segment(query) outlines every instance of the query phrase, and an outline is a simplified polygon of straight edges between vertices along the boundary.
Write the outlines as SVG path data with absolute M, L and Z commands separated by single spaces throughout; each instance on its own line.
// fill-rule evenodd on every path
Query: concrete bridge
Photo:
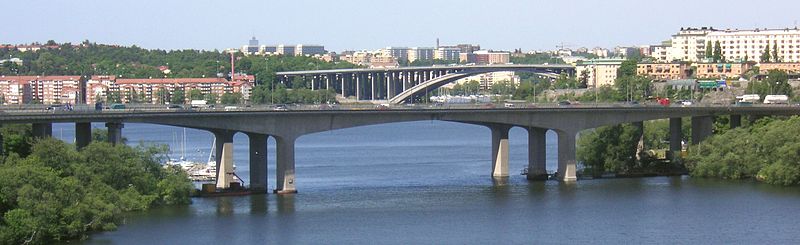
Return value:
M 425 120 L 437 120 L 482 125 L 491 130 L 491 172 L 493 177 L 502 178 L 509 176 L 508 161 L 509 141 L 508 132 L 513 127 L 522 127 L 529 132 L 529 179 L 537 179 L 546 176 L 545 165 L 545 131 L 552 130 L 558 134 L 558 179 L 565 181 L 576 181 L 576 158 L 575 153 L 576 135 L 580 131 L 606 125 L 625 123 L 636 123 L 657 119 L 669 119 L 671 135 L 670 150 L 681 151 L 681 117 L 692 117 L 692 138 L 695 144 L 712 134 L 713 116 L 731 115 L 731 127 L 740 126 L 741 116 L 800 115 L 800 107 L 787 106 L 719 107 L 609 107 L 566 107 L 518 109 L 424 109 L 402 110 L 342 110 L 205 112 L 123 111 L 44 113 L 20 113 L 6 112 L 0 115 L 0 124 L 32 123 L 35 137 L 47 137 L 52 135 L 52 123 L 76 123 L 76 144 L 79 149 L 91 143 L 91 122 L 105 122 L 109 132 L 109 141 L 119 144 L 124 123 L 146 123 L 184 127 L 206 130 L 214 134 L 216 141 L 216 153 L 218 169 L 218 186 L 225 188 L 230 183 L 224 182 L 232 179 L 228 171 L 232 171 L 233 137 L 236 133 L 248 134 L 250 147 L 250 186 L 253 190 L 267 191 L 267 139 L 272 136 L 276 141 L 276 184 L 275 193 L 295 193 L 295 140 L 304 135 L 331 130 L 368 125 Z
M 509 64 L 507 65 L 454 66 L 412 67 L 377 69 L 346 69 L 302 71 L 280 72 L 276 73 L 276 81 L 285 84 L 290 88 L 293 83 L 300 82 L 312 90 L 327 89 L 335 91 L 343 97 L 354 96 L 358 100 L 384 100 L 396 104 L 410 101 L 446 84 L 464 78 L 485 73 L 504 71 L 527 72 L 535 73 L 543 77 L 556 78 L 561 73 L 573 74 L 575 68 L 568 65 L 519 65 Z

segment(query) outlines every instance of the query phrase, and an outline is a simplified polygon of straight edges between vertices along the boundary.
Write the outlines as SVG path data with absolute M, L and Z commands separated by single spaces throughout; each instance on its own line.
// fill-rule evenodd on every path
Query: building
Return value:
M 457 47 L 440 47 L 435 50 L 434 56 L 434 60 L 435 59 L 450 61 L 458 61 L 461 51 L 461 49 Z
M 259 41 L 254 37 L 253 36 L 251 40 L 249 40 L 248 45 L 244 45 L 241 49 L 241 52 L 246 55 L 255 55 L 260 54 L 260 52 Z
M 480 84 L 480 90 L 485 91 L 490 91 L 492 87 L 495 83 L 504 82 L 512 82 L 515 86 L 520 84 L 520 77 L 512 71 L 502 71 L 500 72 L 491 72 L 477 75 L 457 80 L 455 83 L 458 84 L 462 84 L 466 83 L 470 81 L 478 81 Z
M 281 44 L 276 47 L 276 52 L 274 52 L 278 55 L 289 56 L 295 56 L 295 46 Z
M 609 50 L 604 48 L 596 47 L 591 50 L 591 53 L 595 55 L 600 58 L 607 58 L 609 55 Z
M 277 55 L 277 46 L 275 45 L 263 45 L 259 47 L 259 52 L 265 55 Z
M 434 50 L 436 49 L 429 47 L 413 47 L 409 49 L 408 50 L 407 58 L 409 62 L 413 62 L 416 60 L 433 60 L 434 58 Z
M 717 31 L 712 28 L 703 27 L 701 28 L 683 28 L 676 34 L 672 36 L 666 62 L 677 61 L 698 62 L 705 56 L 706 37 L 711 31 Z
M 343 52 L 343 55 L 339 57 L 341 60 L 358 65 L 368 65 L 370 62 L 372 55 L 372 54 L 366 51 L 356 51 L 354 52 Z
M 595 59 L 592 60 L 581 62 L 576 65 L 576 76 L 580 77 L 586 74 L 587 78 L 587 86 L 594 87 L 610 86 L 614 84 L 614 82 L 617 77 L 617 71 L 621 65 L 626 60 L 622 59 Z
M 82 102 L 82 85 L 81 76 L 4 76 L 0 77 L 0 89 L 6 104 L 22 104 L 35 102 L 46 104 L 55 104 L 70 103 L 74 104 Z
M 294 52 L 295 56 L 308 56 L 321 55 L 326 53 L 324 46 L 320 45 L 308 45 L 300 44 L 296 46 L 295 47 Z
M 497 52 L 489 50 L 482 50 L 474 52 L 475 56 L 475 63 L 480 64 L 506 64 L 510 63 L 510 56 L 511 56 L 509 52 Z
M 637 74 L 648 77 L 652 79 L 665 81 L 668 80 L 675 80 L 684 79 L 688 78 L 690 70 L 690 66 L 685 63 L 676 62 L 678 63 L 641 63 L 637 64 Z
M 381 54 L 384 56 L 389 56 L 394 58 L 399 61 L 400 60 L 408 60 L 408 56 L 409 48 L 405 47 L 387 47 L 385 48 L 380 50 Z
M 796 28 L 739 30 L 735 29 L 718 30 L 705 27 L 701 28 L 682 28 L 678 34 L 672 36 L 671 45 L 668 49 L 667 62 L 676 60 L 693 62 L 704 61 L 707 46 L 710 42 L 714 47 L 719 41 L 722 57 L 728 61 L 759 61 L 764 50 L 769 46 L 771 56 L 774 47 L 777 46 L 778 55 L 780 62 L 800 62 L 800 29 Z
M 761 63 L 758 65 L 760 74 L 766 74 L 771 70 L 782 70 L 790 74 L 800 74 L 800 63 L 796 62 L 794 63 Z
M 746 63 L 696 63 L 696 72 L 695 77 L 701 79 L 735 79 L 739 78 L 743 74 L 754 66 L 756 64 L 753 62 L 748 62 Z
M 398 62 L 394 57 L 382 55 L 383 54 L 379 54 L 371 57 L 369 61 L 369 67 L 372 68 L 394 68 L 399 67 L 399 63 Z
M 124 103 L 145 103 L 162 104 L 169 103 L 170 96 L 174 95 L 176 90 L 183 90 L 186 94 L 185 102 L 189 102 L 188 92 L 194 89 L 199 90 L 203 95 L 212 94 L 217 95 L 218 100 L 224 93 L 241 93 L 244 100 L 249 100 L 252 88 L 255 80 L 253 75 L 235 74 L 230 81 L 226 79 L 217 77 L 213 78 L 170 78 L 128 79 L 118 78 L 114 76 L 94 76 L 86 82 L 87 89 L 86 104 L 93 104 L 99 101 L 106 101 L 107 97 L 110 93 L 116 93 L 119 97 L 120 101 Z
M 459 56 L 459 62 L 465 64 L 476 63 L 477 61 L 476 55 L 473 53 L 460 53 Z
M 651 45 L 650 48 L 650 54 L 649 56 L 653 58 L 656 62 L 671 62 L 668 55 L 669 50 L 670 46 L 668 45 Z
M 460 49 L 460 53 L 472 53 L 481 49 L 480 46 L 481 45 L 465 44 L 459 44 L 455 46 Z

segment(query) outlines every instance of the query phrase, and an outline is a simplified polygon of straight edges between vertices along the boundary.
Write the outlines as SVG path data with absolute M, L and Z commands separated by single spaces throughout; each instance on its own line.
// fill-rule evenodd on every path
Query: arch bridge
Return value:
M 300 81 L 312 90 L 328 89 L 333 91 L 345 98 L 354 96 L 356 100 L 383 101 L 398 104 L 412 100 L 446 84 L 464 78 L 485 73 L 504 71 L 527 72 L 535 73 L 542 77 L 555 78 L 562 73 L 574 75 L 574 67 L 567 65 L 527 65 L 506 64 L 502 65 L 413 67 L 389 68 L 320 70 L 276 72 L 276 81 L 285 84 L 289 87 L 294 83 Z

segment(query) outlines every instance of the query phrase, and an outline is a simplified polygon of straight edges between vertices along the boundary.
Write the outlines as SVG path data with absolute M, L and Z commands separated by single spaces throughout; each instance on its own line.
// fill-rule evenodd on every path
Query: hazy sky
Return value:
M 16 43 L 44 42 L 48 40 L 77 43 L 86 39 L 99 43 L 133 45 L 149 48 L 174 49 L 220 49 L 244 46 L 253 34 L 263 44 L 323 44 L 329 51 L 376 49 L 387 46 L 434 46 L 436 38 L 440 38 L 442 44 L 473 43 L 492 49 L 552 49 L 560 43 L 577 47 L 655 44 L 670 37 L 682 27 L 712 26 L 716 28 L 778 28 L 793 27 L 799 18 L 800 0 L 719 0 L 711 1 L 689 0 L 654 1 L 614 0 L 591 1 L 587 0 L 496 0 L 484 1 L 462 0 L 417 0 L 395 1 L 367 0 L 295 0 L 291 1 L 221 0 L 24 0 L 2 3 L 3 23 L 0 29 L 0 43 Z

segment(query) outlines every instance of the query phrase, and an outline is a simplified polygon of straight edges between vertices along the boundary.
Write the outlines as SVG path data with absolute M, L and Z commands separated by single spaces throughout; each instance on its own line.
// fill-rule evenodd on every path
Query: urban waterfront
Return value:
M 297 144 L 297 185 L 299 193 L 295 195 L 262 195 L 216 198 L 195 198 L 190 206 L 157 208 L 146 212 L 129 214 L 117 231 L 93 234 L 84 244 L 167 244 L 256 243 L 279 244 L 306 243 L 378 243 L 405 244 L 506 242 L 515 244 L 526 243 L 624 242 L 629 243 L 796 243 L 800 238 L 793 230 L 800 222 L 791 215 L 800 211 L 800 190 L 745 181 L 741 182 L 678 177 L 584 180 L 571 184 L 552 181 L 531 183 L 518 173 L 527 163 L 527 132 L 516 127 L 510 133 L 510 160 L 512 176 L 505 182 L 491 180 L 490 131 L 486 127 L 435 121 L 422 121 L 361 127 L 314 134 L 299 138 Z M 180 128 L 139 124 L 125 124 L 124 134 L 131 144 L 142 141 L 176 145 L 182 132 Z M 213 138 L 209 132 L 187 129 L 187 158 L 205 162 Z M 238 133 L 234 139 L 237 173 L 247 181 L 247 137 Z M 71 141 L 75 124 L 56 124 L 52 135 Z M 548 132 L 548 170 L 556 170 L 555 134 Z M 270 162 L 274 163 L 274 141 L 270 139 Z M 270 166 L 270 188 L 274 188 L 274 166 Z

